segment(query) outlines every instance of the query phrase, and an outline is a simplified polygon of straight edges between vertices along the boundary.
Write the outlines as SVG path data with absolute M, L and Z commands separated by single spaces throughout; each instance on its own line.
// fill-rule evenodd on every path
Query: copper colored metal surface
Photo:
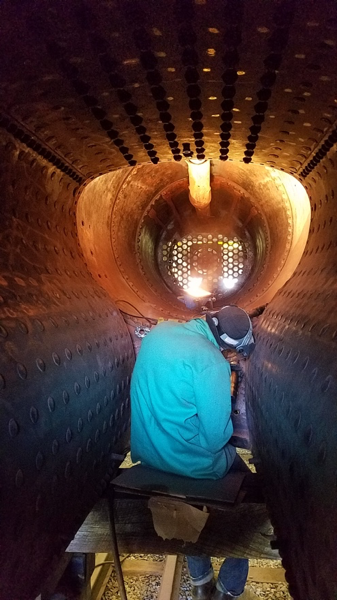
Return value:
M 298 208 L 305 201 L 282 174 L 259 165 L 247 166 L 214 160 L 211 167 L 212 187 L 211 217 L 200 221 L 188 199 L 187 167 L 181 164 L 165 163 L 159 166 L 141 165 L 131 170 L 121 170 L 99 177 L 82 191 L 78 204 L 77 217 L 79 239 L 89 269 L 100 284 L 112 295 L 119 300 L 123 299 L 135 304 L 149 317 L 190 318 L 191 314 L 177 297 L 182 293 L 177 286 L 168 286 L 163 275 L 160 245 L 187 235 L 225 235 L 245 240 L 251 249 L 249 261 L 254 263 L 242 285 L 223 297 L 220 302 L 238 302 L 248 309 L 269 301 L 294 269 L 304 248 L 308 216 L 299 223 Z
M 247 397 L 252 440 L 265 478 L 268 502 L 293 599 L 335 600 L 337 567 L 335 555 L 337 523 L 336 364 L 336 113 L 336 3 L 332 0 L 250 0 L 189 0 L 167 2 L 163 0 L 72 0 L 3 0 L 0 9 L 1 270 L 0 277 L 1 531 L 0 600 L 31 600 L 43 590 L 43 583 L 117 467 L 109 454 L 122 455 L 128 443 L 129 387 L 134 358 L 130 318 L 139 326 L 155 322 L 158 317 L 184 319 L 193 315 L 161 277 L 156 250 L 164 234 L 186 235 L 188 227 L 197 227 L 187 195 L 187 171 L 184 158 L 211 159 L 212 204 L 210 222 L 225 219 L 233 231 L 239 225 L 251 239 L 255 254 L 253 267 L 239 293 L 230 298 L 249 309 L 269 303 L 258 325 L 257 346 L 249 365 Z M 299 266 L 306 234 L 305 202 L 299 203 L 295 184 L 278 175 L 283 172 L 293 174 L 308 190 L 311 208 L 309 239 Z M 130 313 L 127 327 L 116 307 Z

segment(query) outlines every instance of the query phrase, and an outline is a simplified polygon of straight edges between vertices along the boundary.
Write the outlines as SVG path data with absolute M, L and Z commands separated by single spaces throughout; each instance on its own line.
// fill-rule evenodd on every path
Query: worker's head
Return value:
M 252 324 L 249 315 L 242 309 L 236 306 L 226 306 L 216 313 L 210 314 L 206 314 L 206 320 L 213 334 L 221 349 L 227 349 L 234 350 L 240 353 L 244 356 L 249 356 L 255 347 L 255 342 L 252 331 Z

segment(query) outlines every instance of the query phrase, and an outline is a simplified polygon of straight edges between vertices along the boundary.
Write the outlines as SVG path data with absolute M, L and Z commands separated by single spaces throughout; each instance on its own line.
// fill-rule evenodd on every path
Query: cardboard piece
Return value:
M 162 537 L 164 540 L 173 538 L 180 539 L 186 542 L 196 542 L 208 519 L 209 513 L 194 507 L 184 502 L 169 498 L 161 498 L 157 496 L 149 498 L 148 505 L 152 514 L 154 528 L 158 536 Z

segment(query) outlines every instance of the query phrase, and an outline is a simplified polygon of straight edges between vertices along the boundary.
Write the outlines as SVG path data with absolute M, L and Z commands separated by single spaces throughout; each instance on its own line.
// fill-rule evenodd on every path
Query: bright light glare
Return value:
M 196 209 L 204 209 L 209 206 L 211 199 L 210 172 L 210 159 L 205 159 L 201 160 L 195 159 L 191 159 L 187 161 L 188 168 L 189 188 L 189 193 L 190 201 Z
M 233 289 L 235 286 L 237 282 L 233 277 L 229 276 L 230 277 L 224 277 L 223 280 L 223 286 L 227 289 Z
M 211 295 L 211 292 L 209 292 L 201 288 L 202 280 L 202 278 L 190 277 L 189 284 L 187 288 L 185 288 L 185 292 L 191 296 L 197 298 L 202 298 Z
M 208 159 L 199 159 L 189 158 L 187 162 L 186 160 L 187 163 L 191 163 L 195 165 L 200 165 L 207 162 L 205 161 Z

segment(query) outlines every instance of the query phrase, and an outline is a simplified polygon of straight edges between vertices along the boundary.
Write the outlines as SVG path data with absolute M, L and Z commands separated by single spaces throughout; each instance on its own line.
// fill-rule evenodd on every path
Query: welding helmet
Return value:
M 206 321 L 219 345 L 223 349 L 230 349 L 238 352 L 247 358 L 251 353 L 255 346 L 255 342 L 252 331 L 252 324 L 249 315 L 242 309 L 236 306 L 231 305 L 223 307 L 220 311 L 214 313 L 206 313 Z

